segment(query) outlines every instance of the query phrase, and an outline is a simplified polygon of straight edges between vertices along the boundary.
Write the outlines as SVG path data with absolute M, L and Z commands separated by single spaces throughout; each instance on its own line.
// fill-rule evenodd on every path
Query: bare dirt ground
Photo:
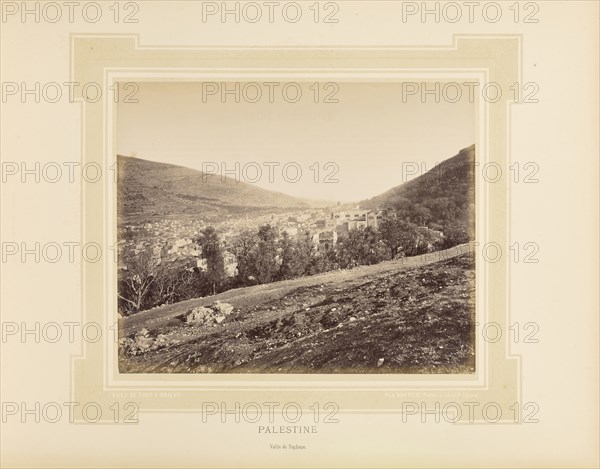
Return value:
M 474 307 L 475 266 L 473 257 L 465 245 L 441 252 L 352 269 L 229 291 L 216 296 L 192 300 L 140 313 L 120 321 L 122 336 L 119 354 L 120 372 L 141 373 L 470 373 L 475 372 Z M 232 305 L 234 310 L 218 323 L 198 324 L 185 321 L 194 308 L 211 305 L 215 300 Z

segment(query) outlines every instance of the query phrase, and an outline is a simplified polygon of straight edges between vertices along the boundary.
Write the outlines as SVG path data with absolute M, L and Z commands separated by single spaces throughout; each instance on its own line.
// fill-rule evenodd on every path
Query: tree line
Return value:
M 371 265 L 387 260 L 416 255 L 461 244 L 469 240 L 467 226 L 455 217 L 449 218 L 442 226 L 436 225 L 445 234 L 441 237 L 436 231 L 425 226 L 427 213 L 418 207 L 411 212 L 397 210 L 384 218 L 377 228 L 371 227 L 356 229 L 340 234 L 336 243 L 314 243 L 311 233 L 305 232 L 293 237 L 269 224 L 261 226 L 256 231 L 244 230 L 225 246 L 214 227 L 210 226 L 204 229 L 194 241 L 201 251 L 202 258 L 206 260 L 206 270 L 180 262 L 169 262 L 149 250 L 125 254 L 124 262 L 128 269 L 119 272 L 119 310 L 122 315 L 128 315 L 162 305 L 174 303 L 192 298 L 211 295 L 234 288 L 291 279 L 338 269 L 347 269 L 362 265 Z M 226 249 L 235 255 L 237 266 L 236 273 L 232 278 L 226 275 L 224 256 Z

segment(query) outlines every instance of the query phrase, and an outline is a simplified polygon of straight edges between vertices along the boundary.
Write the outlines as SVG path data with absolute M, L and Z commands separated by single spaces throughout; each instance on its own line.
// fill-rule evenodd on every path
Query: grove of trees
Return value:
M 410 210 L 399 209 L 385 217 L 379 224 L 378 230 L 372 227 L 352 230 L 339 235 L 337 243 L 330 245 L 317 245 L 308 231 L 293 238 L 285 231 L 279 233 L 276 228 L 268 224 L 259 227 L 258 231 L 244 230 L 226 248 L 233 253 L 237 262 L 237 273 L 232 277 L 226 277 L 224 258 L 225 247 L 216 229 L 210 226 L 204 229 L 195 241 L 206 262 L 206 270 L 179 262 L 168 262 L 149 249 L 130 254 L 123 260 L 127 268 L 119 273 L 119 309 L 122 314 L 127 315 L 158 306 L 196 297 L 211 295 L 233 288 L 290 279 L 337 269 L 347 269 L 362 265 L 372 265 L 382 261 L 421 254 L 430 251 L 446 248 L 469 241 L 468 228 L 460 218 L 454 219 L 451 203 L 438 208 L 450 212 L 442 222 L 442 226 L 431 222 L 431 210 L 424 206 L 411 206 Z M 443 236 L 433 229 L 426 227 L 427 223 L 444 232 Z

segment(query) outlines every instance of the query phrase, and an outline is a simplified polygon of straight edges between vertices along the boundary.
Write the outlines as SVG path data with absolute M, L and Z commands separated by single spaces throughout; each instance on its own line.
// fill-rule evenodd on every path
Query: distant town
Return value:
M 200 231 L 210 225 L 218 231 L 224 246 L 224 257 L 226 274 L 230 277 L 236 275 L 237 261 L 231 249 L 233 240 L 244 230 L 254 230 L 262 225 L 269 224 L 281 235 L 285 232 L 294 240 L 300 235 L 309 234 L 315 247 L 326 249 L 336 244 L 339 236 L 353 230 L 369 227 L 377 228 L 386 215 L 386 210 L 365 210 L 357 206 L 339 205 L 334 208 L 322 208 L 306 209 L 284 213 L 255 216 L 237 217 L 217 222 L 206 222 L 201 219 L 165 219 L 157 221 L 124 224 L 119 231 L 119 244 L 120 252 L 136 253 L 150 250 L 164 262 L 168 263 L 181 262 L 205 272 L 208 262 L 203 258 L 201 249 L 194 240 Z M 121 262 L 118 268 L 123 269 L 128 268 Z

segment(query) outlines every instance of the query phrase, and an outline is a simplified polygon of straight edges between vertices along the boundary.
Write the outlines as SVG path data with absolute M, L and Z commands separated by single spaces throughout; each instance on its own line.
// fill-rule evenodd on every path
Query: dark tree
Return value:
M 275 229 L 270 225 L 264 225 L 259 228 L 257 236 L 258 240 L 256 247 L 256 255 L 254 259 L 253 272 L 254 276 L 259 283 L 269 283 L 276 279 L 279 268 L 277 260 L 277 246 Z
M 292 269 L 295 277 L 298 277 L 306 275 L 310 273 L 310 267 L 312 259 L 315 254 L 315 250 L 310 232 L 306 232 L 303 234 L 299 235 L 296 241 L 294 250 L 295 256 L 292 265 Z
M 241 232 L 233 242 L 233 252 L 236 258 L 237 264 L 236 284 L 241 286 L 255 284 L 256 280 L 254 277 L 254 269 L 258 238 L 257 235 L 249 230 L 246 230 Z
M 393 259 L 401 255 L 408 256 L 413 255 L 417 245 L 418 237 L 417 228 L 415 224 L 409 221 L 404 220 L 397 216 L 384 219 L 379 226 L 379 230 L 382 241 L 388 248 Z
M 350 268 L 360 265 L 369 265 L 377 263 L 388 258 L 385 252 L 385 246 L 381 241 L 379 233 L 371 226 L 366 228 L 352 230 L 346 235 L 342 237 L 338 240 L 337 251 L 337 259 L 341 267 Z
M 202 231 L 197 241 L 198 246 L 202 249 L 202 256 L 207 262 L 207 277 L 208 281 L 212 287 L 213 294 L 216 294 L 218 289 L 223 285 L 226 279 L 223 252 L 220 240 L 215 228 L 209 226 Z
M 278 279 L 283 280 L 290 279 L 296 277 L 295 266 L 296 253 L 295 246 L 288 233 L 284 231 L 280 240 L 279 241 L 280 263 L 278 275 Z

